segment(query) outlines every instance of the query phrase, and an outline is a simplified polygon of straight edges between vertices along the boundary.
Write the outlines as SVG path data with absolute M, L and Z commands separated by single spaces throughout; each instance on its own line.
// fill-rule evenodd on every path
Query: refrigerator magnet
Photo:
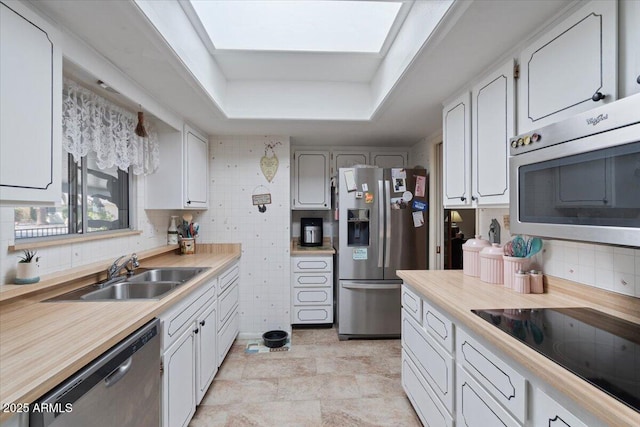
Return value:
M 355 191 L 357 190 L 357 188 L 355 180 L 354 171 L 352 170 L 346 170 L 344 173 L 346 187 L 348 192 Z
M 409 191 L 405 191 L 402 196 L 403 199 L 408 202 L 412 200 L 413 198 L 413 194 Z
M 404 209 L 408 206 L 406 202 L 403 198 L 399 197 L 397 198 L 391 198 L 390 201 L 391 205 L 391 209 Z
M 362 183 L 361 187 L 363 192 L 368 192 L 368 184 L 366 183 Z
M 353 250 L 353 254 L 352 256 L 353 260 L 367 260 L 368 258 L 368 249 L 366 248 L 354 248 Z
M 419 211 L 426 211 L 427 209 L 428 204 L 425 202 L 423 202 L 418 200 L 414 200 L 412 206 L 413 209 Z
M 397 178 L 400 179 L 406 179 L 406 172 L 404 168 L 392 168 L 391 171 L 391 175 L 394 180 Z
M 365 195 L 365 203 L 369 204 L 373 203 L 374 199 L 374 194 L 372 193 L 366 192 Z
M 406 190 L 406 182 L 405 178 L 395 178 L 393 179 L 394 187 L 394 192 L 399 193 L 404 193 Z
M 416 176 L 415 192 L 414 190 L 414 192 L 416 197 L 424 197 L 425 193 L 426 181 L 426 177 L 424 176 Z
M 412 214 L 414 225 L 416 228 L 420 227 L 424 225 L 424 219 L 423 212 L 421 211 L 414 211 Z

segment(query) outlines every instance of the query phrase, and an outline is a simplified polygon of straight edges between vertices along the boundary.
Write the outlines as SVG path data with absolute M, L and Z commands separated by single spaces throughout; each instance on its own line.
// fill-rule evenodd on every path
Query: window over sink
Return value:
M 14 232 L 16 241 L 22 239 L 84 234 L 96 232 L 130 229 L 130 191 L 132 179 L 131 174 L 114 166 L 106 169 L 99 169 L 96 163 L 96 154 L 91 152 L 77 162 L 72 155 L 65 152 L 63 156 L 62 175 L 62 194 L 60 205 L 55 207 L 23 207 L 15 208 Z

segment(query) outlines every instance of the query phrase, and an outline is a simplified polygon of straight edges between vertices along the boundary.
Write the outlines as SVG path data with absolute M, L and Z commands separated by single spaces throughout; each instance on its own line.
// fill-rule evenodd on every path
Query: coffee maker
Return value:
M 323 218 L 301 218 L 300 246 L 322 246 L 323 240 Z

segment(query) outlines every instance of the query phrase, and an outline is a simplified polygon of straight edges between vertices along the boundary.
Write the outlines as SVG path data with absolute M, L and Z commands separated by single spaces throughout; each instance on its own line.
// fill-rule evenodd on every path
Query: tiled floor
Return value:
M 225 360 L 191 422 L 191 427 L 234 426 L 421 426 L 403 391 L 400 380 L 401 354 L 400 340 L 359 340 L 339 342 L 335 329 L 293 330 L 291 351 L 246 355 L 244 351 L 246 343 L 236 342 Z

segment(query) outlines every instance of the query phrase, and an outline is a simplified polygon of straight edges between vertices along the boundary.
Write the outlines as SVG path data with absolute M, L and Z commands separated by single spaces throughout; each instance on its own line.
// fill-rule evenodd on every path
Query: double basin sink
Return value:
M 90 285 L 52 298 L 46 301 L 96 301 L 160 299 L 179 287 L 183 284 L 199 274 L 209 269 L 208 267 L 173 267 L 171 268 L 157 268 L 146 270 L 132 276 L 125 276 Z

